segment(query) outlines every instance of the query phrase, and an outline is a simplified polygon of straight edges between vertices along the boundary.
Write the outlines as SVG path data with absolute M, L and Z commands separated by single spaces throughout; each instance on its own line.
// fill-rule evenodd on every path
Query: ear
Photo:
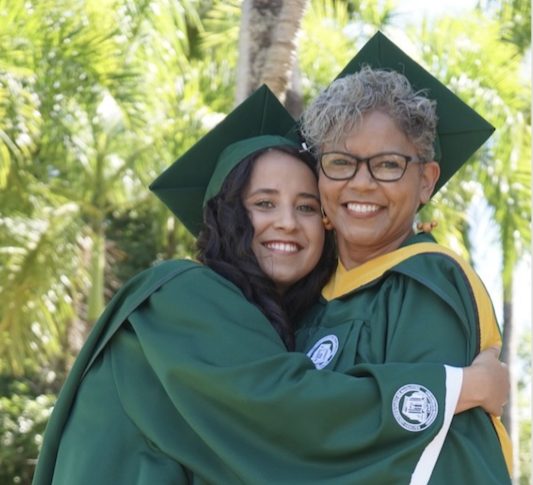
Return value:
M 440 174 L 440 167 L 437 161 L 431 161 L 422 164 L 422 169 L 420 191 L 420 204 L 426 204 L 429 200 L 433 192 L 435 186 L 439 178 Z
M 324 228 L 327 231 L 333 230 L 333 226 L 331 222 L 327 216 L 323 208 L 324 207 L 321 207 L 322 221 Z

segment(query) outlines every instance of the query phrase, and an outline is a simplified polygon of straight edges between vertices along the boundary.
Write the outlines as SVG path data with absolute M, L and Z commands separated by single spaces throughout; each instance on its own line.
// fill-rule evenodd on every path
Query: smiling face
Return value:
M 419 205 L 428 202 L 440 172 L 437 162 L 417 163 L 409 162 L 403 177 L 396 182 L 378 182 L 372 178 L 365 163 L 360 163 L 356 175 L 350 180 L 339 181 L 329 179 L 321 172 L 319 178 L 319 187 L 324 209 L 336 232 L 339 256 L 346 269 L 350 269 L 363 263 L 372 258 L 394 250 L 411 234 L 415 215 Z M 363 116 L 362 120 L 346 135 L 344 142 L 339 145 L 324 146 L 322 151 L 341 151 L 363 159 L 382 153 L 397 153 L 412 157 L 414 161 L 418 160 L 416 148 L 399 128 L 390 116 L 379 111 L 371 111 Z
M 252 249 L 262 270 L 273 280 L 279 291 L 283 291 L 309 273 L 318 262 L 321 256 L 324 243 L 324 231 L 320 210 L 319 196 L 316 179 L 311 169 L 302 161 L 288 154 L 273 150 L 262 154 L 256 161 L 243 196 L 243 203 L 249 215 L 254 231 Z

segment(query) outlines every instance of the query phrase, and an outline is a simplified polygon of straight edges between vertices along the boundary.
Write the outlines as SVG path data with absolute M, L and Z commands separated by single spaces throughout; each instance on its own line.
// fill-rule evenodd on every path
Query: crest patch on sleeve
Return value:
M 418 432 L 427 429 L 436 419 L 438 412 L 438 403 L 434 395 L 426 387 L 416 384 L 409 384 L 402 387 L 396 392 L 392 401 L 392 411 L 396 420 L 401 427 L 409 431 Z

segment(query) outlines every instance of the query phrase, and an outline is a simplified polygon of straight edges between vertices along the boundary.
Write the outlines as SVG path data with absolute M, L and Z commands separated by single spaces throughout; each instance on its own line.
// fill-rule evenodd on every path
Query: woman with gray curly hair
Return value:
M 336 272 L 321 294 L 323 298 L 312 318 L 301 325 L 297 335 L 297 349 L 307 353 L 318 368 L 343 372 L 354 364 L 395 364 L 401 362 L 446 362 L 458 367 L 468 365 L 482 349 L 501 346 L 501 337 L 489 297 L 481 281 L 470 266 L 451 251 L 437 244 L 429 232 L 414 233 L 416 213 L 490 135 L 494 128 L 382 35 L 378 33 L 360 52 L 340 77 L 312 102 L 300 121 L 301 133 L 319 162 L 319 186 L 325 226 L 335 231 L 339 260 Z M 498 417 L 502 409 L 487 413 L 478 407 L 448 418 L 436 436 L 420 448 L 394 443 L 375 451 L 371 434 L 361 438 L 361 483 L 501 484 L 510 483 L 511 452 L 508 437 Z M 432 392 L 413 377 L 413 383 L 399 387 L 390 402 L 395 420 L 393 426 L 405 430 L 406 435 L 418 434 L 421 443 L 425 438 L 423 431 L 435 426 L 436 400 Z M 447 381 L 451 387 L 466 384 L 466 378 L 447 367 Z M 414 468 L 408 470 L 397 463 L 408 463 L 406 456 L 413 458 Z
M 375 69 L 366 65 L 355 74 L 338 79 L 312 103 L 302 116 L 302 133 L 311 150 L 316 154 L 320 153 L 321 147 L 340 143 L 346 136 L 361 120 L 365 114 L 374 111 L 379 111 L 389 115 L 417 148 L 420 159 L 427 161 L 433 160 L 435 153 L 433 145 L 435 139 L 437 122 L 436 102 L 426 97 L 424 91 L 414 91 L 407 78 L 399 72 Z

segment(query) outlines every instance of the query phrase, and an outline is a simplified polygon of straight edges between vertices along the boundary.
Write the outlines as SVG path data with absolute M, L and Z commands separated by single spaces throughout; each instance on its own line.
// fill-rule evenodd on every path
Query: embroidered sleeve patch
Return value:
M 422 431 L 428 428 L 436 419 L 438 412 L 438 403 L 435 397 L 428 389 L 423 386 L 415 384 L 409 384 L 400 388 L 395 394 L 392 401 L 392 411 L 396 420 L 401 427 L 409 431 L 416 432 Z
M 316 342 L 307 354 L 307 355 L 312 361 L 317 369 L 322 369 L 328 365 L 334 357 L 338 349 L 339 345 L 338 339 L 336 335 L 332 334 L 322 338 Z

